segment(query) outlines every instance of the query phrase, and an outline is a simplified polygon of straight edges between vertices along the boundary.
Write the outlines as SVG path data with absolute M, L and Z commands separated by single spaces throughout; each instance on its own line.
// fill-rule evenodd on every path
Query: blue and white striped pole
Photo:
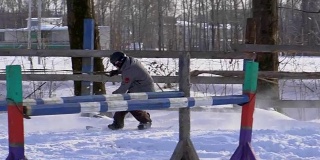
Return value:
M 51 98 L 33 99 L 24 99 L 23 102 L 23 106 L 37 105 L 46 104 L 59 104 L 70 103 L 91 102 L 109 101 L 116 100 L 144 100 L 148 99 L 167 98 L 171 98 L 184 97 L 184 93 L 183 92 L 175 91 L 168 91 L 164 92 L 152 92 L 132 93 L 120 94 L 100 95 L 94 95 L 82 96 L 62 97 Z M 1 101 L 0 102 L 0 108 L 4 108 L 8 105 L 7 101 L 3 100 Z
M 87 102 L 77 103 L 55 104 L 32 105 L 26 107 L 26 114 L 30 116 L 50 115 L 69 114 L 81 113 L 102 112 L 124 111 L 141 110 L 156 110 L 170 108 L 181 108 L 203 106 L 221 105 L 228 104 L 241 104 L 249 102 L 249 97 L 246 95 L 233 95 L 231 96 L 223 96 L 201 97 L 194 97 L 172 98 L 151 99 L 145 100 L 111 101 L 99 102 Z

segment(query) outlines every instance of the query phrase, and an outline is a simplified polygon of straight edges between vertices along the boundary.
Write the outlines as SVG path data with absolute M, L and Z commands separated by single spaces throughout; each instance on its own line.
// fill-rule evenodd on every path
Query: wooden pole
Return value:
M 9 150 L 9 154 L 7 158 L 7 160 L 24 160 L 26 159 L 24 155 L 24 129 L 23 120 L 22 91 L 22 81 L 21 66 L 19 65 L 9 65 L 11 66 L 6 66 L 6 78 L 8 109 L 8 118 Z
M 179 111 L 179 141 L 172 155 L 170 160 L 199 160 L 199 158 L 193 145 L 190 138 L 190 108 L 180 108 Z M 179 61 L 179 91 L 180 91 L 184 92 L 185 96 L 186 97 L 190 97 L 190 54 L 191 53 L 188 52 L 180 54 Z

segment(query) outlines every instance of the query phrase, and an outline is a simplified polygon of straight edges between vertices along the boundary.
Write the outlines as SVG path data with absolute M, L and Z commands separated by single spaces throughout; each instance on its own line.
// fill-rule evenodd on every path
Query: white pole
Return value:
M 28 15 L 28 23 L 27 21 L 28 29 L 28 44 L 27 49 L 31 49 L 31 16 L 32 4 L 32 0 L 29 0 L 29 4 Z
M 38 7 L 37 11 L 38 17 L 38 25 L 37 38 L 38 44 L 37 49 L 41 49 L 41 40 L 42 42 L 41 35 L 41 14 L 42 6 L 41 8 L 42 3 L 41 0 L 38 0 Z
M 38 46 L 37 44 L 37 49 L 42 49 L 42 45 L 41 30 L 41 18 L 42 4 L 42 0 L 38 0 L 38 7 L 37 11 L 38 17 L 38 25 L 37 36 Z M 38 64 L 41 64 L 41 59 L 42 58 L 38 57 Z
M 31 49 L 32 48 L 31 33 L 31 18 L 32 14 L 31 16 L 32 8 L 32 0 L 29 0 L 29 6 L 28 21 L 28 49 Z M 33 60 L 31 56 L 29 56 L 28 59 L 30 63 L 30 69 L 33 70 Z M 36 88 L 34 80 L 32 83 L 33 87 L 34 90 Z M 34 97 L 36 96 L 35 93 L 33 93 Z

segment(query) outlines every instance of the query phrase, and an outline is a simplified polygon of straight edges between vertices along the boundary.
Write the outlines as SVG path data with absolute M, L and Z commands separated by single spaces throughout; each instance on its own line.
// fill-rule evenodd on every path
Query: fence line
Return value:
M 111 50 L 44 50 L 24 49 L 0 49 L 0 56 L 26 56 L 49 57 L 108 57 L 115 51 Z M 256 55 L 255 53 L 246 53 L 234 52 L 212 51 L 189 51 L 191 58 L 202 59 L 254 59 Z M 138 51 L 130 50 L 126 50 L 125 53 L 129 56 L 140 58 L 179 58 L 179 54 L 183 54 L 187 51 L 166 51 L 144 50 Z
M 249 44 L 243 44 L 239 45 L 233 45 L 232 48 L 235 52 L 277 52 L 296 53 L 302 53 L 305 55 L 316 55 L 320 56 L 320 46 L 316 45 L 275 45 Z
M 190 73 L 191 79 L 191 83 L 196 84 L 243 84 L 244 71 L 225 71 L 199 70 L 195 70 Z M 22 74 L 22 80 L 25 81 L 69 81 L 67 80 L 76 81 L 83 81 L 104 82 L 120 82 L 121 80 L 120 76 L 109 77 L 105 75 L 74 74 Z M 266 71 L 259 71 L 259 78 L 266 78 L 287 79 L 320 79 L 320 72 L 288 72 Z M 156 84 L 157 83 L 179 83 L 179 76 L 152 76 Z M 211 74 L 217 76 L 222 76 L 220 77 L 201 76 L 201 74 Z M 0 74 L 0 80 L 6 80 L 5 74 Z
M 118 76 L 109 77 L 105 75 L 94 75 L 78 74 L 72 75 L 74 74 L 23 74 L 22 77 L 23 81 L 66 81 L 70 80 L 75 81 L 83 81 L 104 82 L 121 82 L 121 78 L 122 77 Z M 191 77 L 191 83 L 206 84 L 242 84 L 243 82 L 243 78 L 239 78 L 235 77 L 232 78 L 228 77 L 212 77 L 201 76 L 197 77 Z M 152 76 L 154 80 L 155 83 L 179 83 L 179 77 L 177 76 Z M 0 74 L 0 80 L 5 80 L 5 74 Z

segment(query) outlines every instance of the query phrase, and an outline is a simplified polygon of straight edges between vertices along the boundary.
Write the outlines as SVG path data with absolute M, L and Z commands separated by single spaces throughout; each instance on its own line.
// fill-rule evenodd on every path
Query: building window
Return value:
M 5 41 L 4 32 L 0 32 L 0 41 Z

